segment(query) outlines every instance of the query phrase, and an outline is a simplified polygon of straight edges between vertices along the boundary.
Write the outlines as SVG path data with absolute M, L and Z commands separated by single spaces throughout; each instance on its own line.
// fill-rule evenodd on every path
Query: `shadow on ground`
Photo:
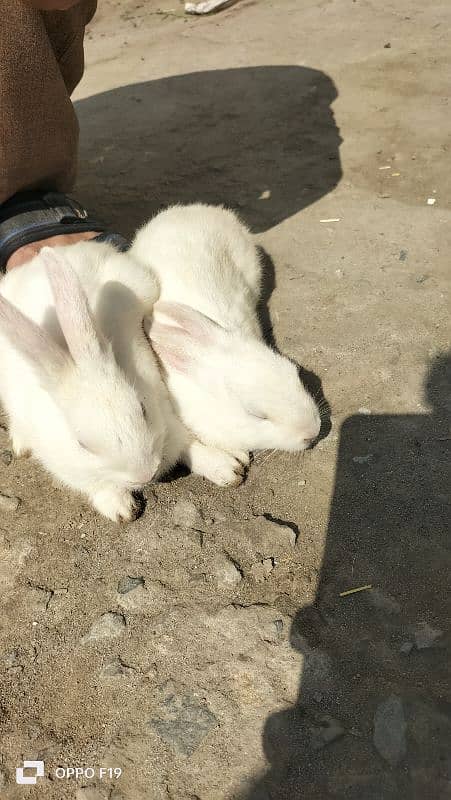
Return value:
M 321 71 L 298 66 L 263 66 L 199 72 L 121 87 L 77 102 L 76 107 L 82 133 L 78 193 L 85 203 L 126 235 L 161 208 L 172 203 L 202 202 L 223 203 L 239 212 L 256 233 L 276 225 L 332 190 L 341 178 L 339 151 L 340 139 L 331 107 L 338 94 L 332 80 Z
M 431 367 L 424 386 L 430 415 L 356 415 L 346 420 L 342 427 L 327 541 L 315 604 L 299 610 L 292 624 L 291 641 L 303 664 L 298 704 L 267 719 L 264 734 L 264 748 L 270 767 L 245 796 L 245 800 L 283 800 L 341 798 L 345 800 L 404 800 L 448 797 L 451 778 L 451 636 L 448 623 L 451 617 L 451 544 L 449 526 L 449 432 L 451 385 L 451 357 L 442 355 Z M 374 589 L 340 598 L 340 592 L 370 584 Z

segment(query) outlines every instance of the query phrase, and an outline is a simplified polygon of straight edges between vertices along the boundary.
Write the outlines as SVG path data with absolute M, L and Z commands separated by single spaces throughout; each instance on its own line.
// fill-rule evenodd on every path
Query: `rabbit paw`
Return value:
M 190 465 L 193 472 L 203 476 L 218 486 L 237 486 L 243 482 L 245 474 L 245 467 L 241 461 L 233 455 L 215 448 L 202 445 L 198 442 L 194 453 L 191 451 L 191 461 Z M 241 456 L 245 456 L 242 452 Z
M 243 451 L 234 451 L 230 454 L 245 467 L 249 467 L 251 461 L 249 452 Z
M 115 487 L 111 487 L 97 492 L 92 498 L 93 506 L 104 516 L 116 523 L 126 523 L 134 520 L 138 518 L 142 510 L 142 505 L 138 498 L 134 494 L 129 491 Z

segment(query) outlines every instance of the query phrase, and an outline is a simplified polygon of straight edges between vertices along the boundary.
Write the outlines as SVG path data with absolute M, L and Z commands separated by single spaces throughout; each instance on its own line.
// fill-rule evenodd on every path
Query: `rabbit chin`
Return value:
M 270 423 L 269 429 L 263 430 L 256 427 L 251 443 L 250 431 L 244 436 L 239 448 L 240 449 L 256 451 L 261 450 L 271 449 L 294 453 L 308 449 L 317 438 L 319 431 L 319 427 L 312 419 L 312 423 L 308 426 L 303 424 L 299 430 L 299 426 L 292 426 L 284 424 Z M 309 434 L 304 433 L 307 429 L 312 433 Z

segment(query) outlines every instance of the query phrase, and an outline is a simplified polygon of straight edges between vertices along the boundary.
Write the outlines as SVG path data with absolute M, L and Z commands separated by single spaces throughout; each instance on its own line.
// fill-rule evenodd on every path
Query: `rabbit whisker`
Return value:
M 268 460 L 276 451 L 276 449 L 273 449 L 269 451 L 270 452 L 264 451 L 267 453 L 264 459 L 261 461 L 259 463 L 260 466 L 268 461 Z

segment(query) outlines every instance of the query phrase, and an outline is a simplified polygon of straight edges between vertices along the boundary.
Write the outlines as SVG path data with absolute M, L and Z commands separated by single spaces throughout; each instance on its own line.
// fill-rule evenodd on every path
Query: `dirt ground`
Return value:
M 6 427 L 0 425 L 0 492 L 21 498 L 18 510 L 3 510 L 0 522 L 1 637 L 0 642 L 0 797 L 93 800 L 414 800 L 451 798 L 451 551 L 449 533 L 449 254 L 451 249 L 449 81 L 450 3 L 409 0 L 244 0 L 210 18 L 185 17 L 179 0 L 103 1 L 87 36 L 87 72 L 75 98 L 82 131 L 78 197 L 126 236 L 162 205 L 193 200 L 225 203 L 239 210 L 266 251 L 266 292 L 277 345 L 320 379 L 332 410 L 332 428 L 315 449 L 301 456 L 280 453 L 257 455 L 243 487 L 223 490 L 187 475 L 149 488 L 145 516 L 123 529 L 100 518 L 80 499 L 59 489 L 32 461 L 11 459 Z M 16 786 L 15 769 L 25 759 L 45 761 L 45 775 L 33 786 Z M 89 768 L 86 776 L 58 778 L 67 767 Z M 369 585 L 373 588 L 343 597 L 340 592 Z M 99 773 L 100 768 L 121 768 L 121 776 Z

